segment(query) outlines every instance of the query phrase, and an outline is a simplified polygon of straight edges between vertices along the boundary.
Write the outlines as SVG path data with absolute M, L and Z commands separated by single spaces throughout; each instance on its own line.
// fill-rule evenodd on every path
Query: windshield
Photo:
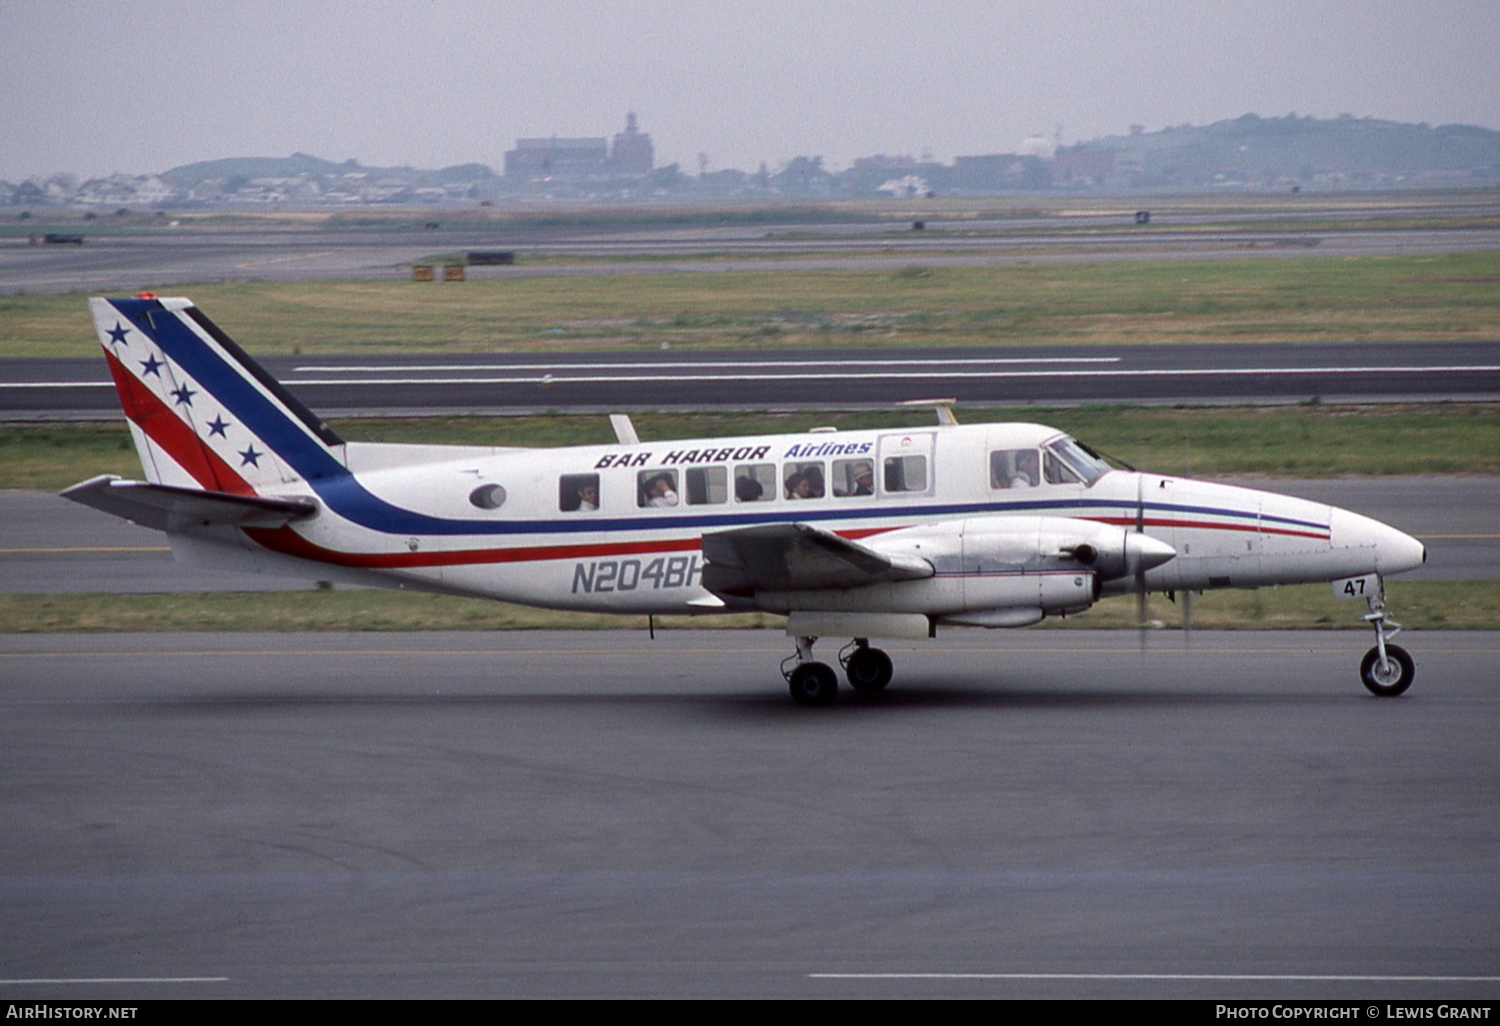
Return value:
M 1044 448 L 1079 480 L 1090 486 L 1100 477 L 1111 469 L 1103 460 L 1092 455 L 1071 437 L 1063 436 L 1048 443 Z

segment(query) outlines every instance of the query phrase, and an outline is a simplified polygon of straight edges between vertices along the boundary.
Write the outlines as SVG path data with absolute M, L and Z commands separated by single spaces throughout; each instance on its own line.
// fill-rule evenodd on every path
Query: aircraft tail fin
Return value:
M 143 295 L 135 299 L 91 298 L 93 321 L 148 480 L 153 483 L 249 496 L 288 483 L 344 474 L 344 441 L 186 299 Z

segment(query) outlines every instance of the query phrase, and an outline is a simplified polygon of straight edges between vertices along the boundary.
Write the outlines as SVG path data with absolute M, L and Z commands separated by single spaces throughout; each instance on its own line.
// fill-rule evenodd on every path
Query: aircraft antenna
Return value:
M 939 425 L 944 426 L 957 426 L 958 422 L 952 410 L 952 406 L 956 403 L 956 398 L 941 398 L 939 399 L 921 399 L 902 402 L 901 406 L 912 407 L 934 407 L 936 412 Z
M 640 439 L 628 414 L 610 414 L 609 419 L 618 443 L 624 445 L 635 445 L 640 444 Z

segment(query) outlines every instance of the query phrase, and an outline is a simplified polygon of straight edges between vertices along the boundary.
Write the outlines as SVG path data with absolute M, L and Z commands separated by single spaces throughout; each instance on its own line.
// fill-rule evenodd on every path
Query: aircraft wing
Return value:
M 276 528 L 317 513 L 317 504 L 311 499 L 289 498 L 283 499 L 251 496 L 124 480 L 114 475 L 100 475 L 59 493 L 64 497 L 152 529 L 174 531 L 195 527 L 221 525 Z
M 857 587 L 876 583 L 932 577 L 934 569 L 926 560 L 916 557 L 884 554 L 803 522 L 757 526 L 703 535 L 702 542 L 704 557 L 703 584 L 710 592 L 743 597 L 762 591 L 786 591 Z

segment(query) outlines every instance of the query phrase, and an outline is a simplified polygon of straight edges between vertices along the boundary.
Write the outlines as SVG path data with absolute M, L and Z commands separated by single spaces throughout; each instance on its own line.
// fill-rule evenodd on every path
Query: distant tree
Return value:
M 676 190 L 685 182 L 678 163 L 668 165 L 656 168 L 650 172 L 649 179 L 652 189 Z

